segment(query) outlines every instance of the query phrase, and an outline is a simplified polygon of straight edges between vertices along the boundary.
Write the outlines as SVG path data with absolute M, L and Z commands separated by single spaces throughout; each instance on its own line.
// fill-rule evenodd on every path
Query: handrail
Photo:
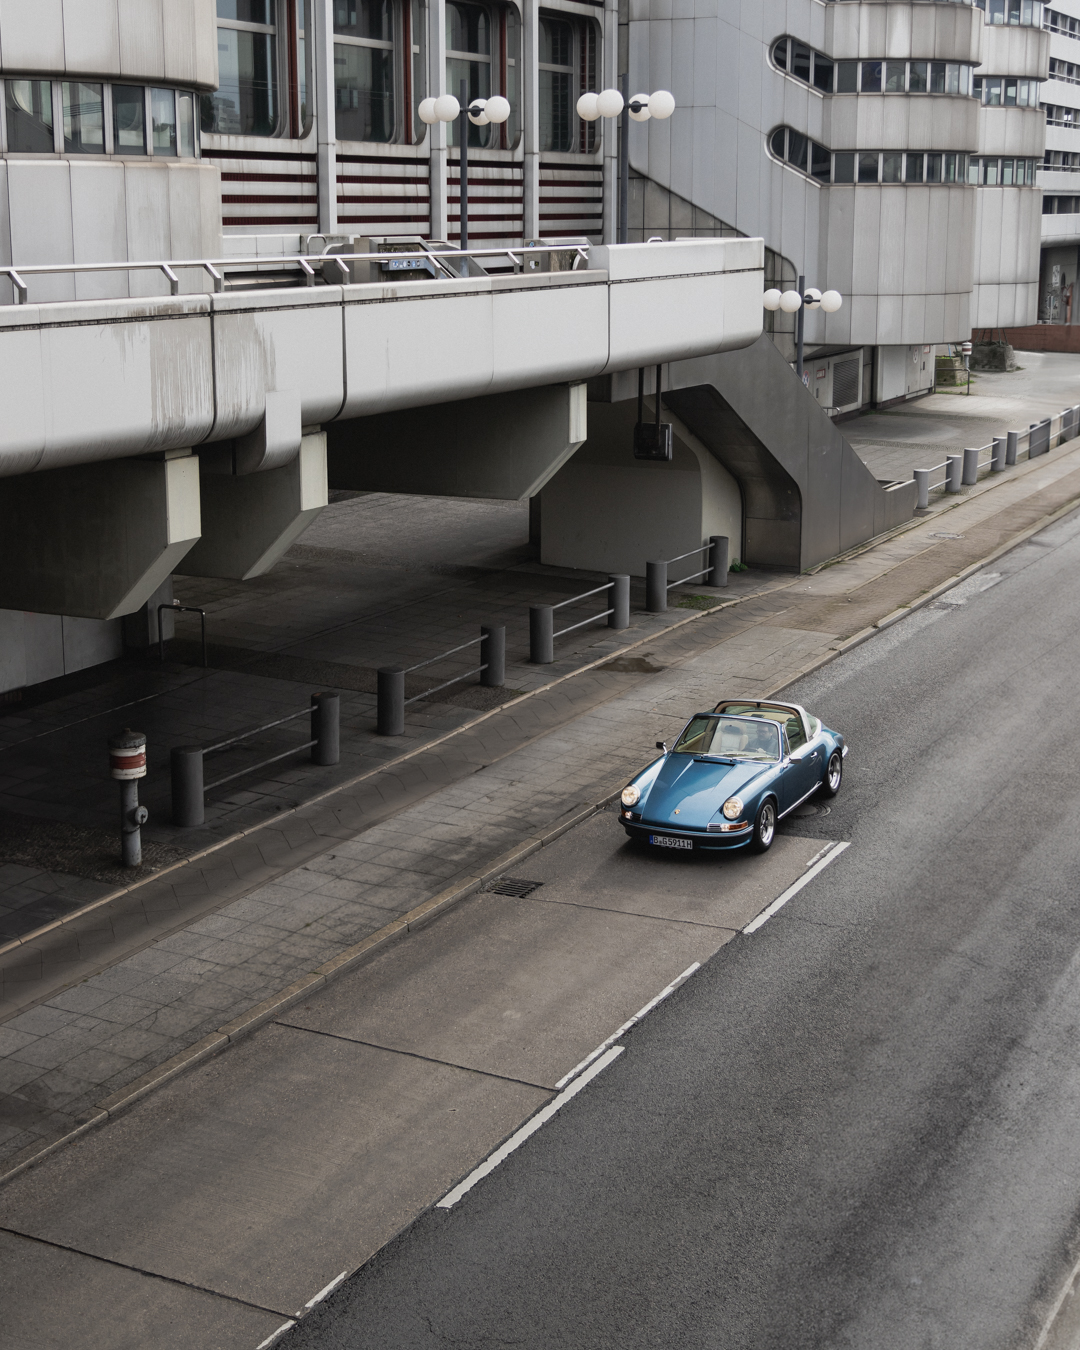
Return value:
M 246 258 L 132 261 L 22 265 L 0 265 L 0 276 L 8 277 L 16 291 L 18 305 L 29 303 L 26 277 L 61 274 L 86 274 L 121 271 L 131 272 L 150 271 L 160 272 L 168 279 L 171 295 L 179 295 L 180 281 L 176 274 L 176 269 L 198 269 L 209 273 L 215 294 L 224 292 L 225 278 L 222 269 L 256 268 L 281 270 L 287 265 L 298 266 L 304 275 L 304 285 L 315 286 L 317 273 L 312 265 L 313 261 L 320 264 L 320 275 L 324 275 L 327 263 L 334 264 L 343 276 L 349 272 L 344 263 L 355 261 L 378 263 L 414 258 L 439 261 L 446 278 L 461 279 L 440 260 L 471 258 L 508 258 L 517 272 L 523 269 L 525 256 L 572 252 L 576 254 L 574 268 L 581 262 L 588 263 L 589 245 L 553 245 L 522 247 L 498 247 L 370 253 L 262 256 Z
M 404 733 L 404 709 L 410 704 L 475 675 L 481 675 L 481 686 L 492 688 L 502 687 L 505 682 L 505 625 L 482 625 L 480 636 L 436 656 L 407 667 L 382 667 L 377 670 L 377 730 L 379 734 L 396 736 Z M 478 643 L 481 647 L 482 665 L 405 699 L 405 678 L 407 674 L 443 660 Z

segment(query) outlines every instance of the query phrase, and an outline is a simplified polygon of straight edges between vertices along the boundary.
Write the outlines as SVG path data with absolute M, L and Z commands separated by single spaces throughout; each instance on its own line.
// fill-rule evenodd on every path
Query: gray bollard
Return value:
M 485 687 L 502 687 L 505 682 L 505 657 L 506 635 L 505 626 L 481 626 L 481 641 L 480 645 L 481 663 L 486 668 L 481 671 L 480 684 Z
M 630 580 L 629 575 L 609 575 L 609 582 L 611 586 L 610 614 L 608 616 L 608 627 L 617 630 L 623 630 L 630 627 Z
M 128 728 L 109 739 L 110 776 L 120 782 L 122 863 L 126 867 L 139 867 L 142 861 L 141 840 L 141 827 L 149 817 L 146 809 L 138 804 L 138 780 L 146 775 L 146 736 Z
M 340 759 L 340 695 L 335 692 L 322 692 L 311 696 L 311 738 L 315 743 L 311 748 L 311 762 L 320 766 L 336 765 Z
M 1006 464 L 1006 458 L 1007 442 L 1005 437 L 995 436 L 993 440 L 993 449 L 991 463 L 991 473 L 997 473 L 1004 471 Z
M 1007 467 L 1014 466 L 1017 461 L 1019 437 L 1020 433 L 1017 431 L 1008 431 L 1006 441 L 1006 450 L 1005 463 Z
M 664 613 L 667 609 L 667 561 L 654 561 L 646 563 L 646 608 L 649 613 Z
M 728 536 L 710 536 L 709 562 L 710 570 L 705 580 L 709 586 L 718 587 L 725 587 L 729 585 L 730 562 L 729 540 Z
M 912 472 L 917 488 L 917 509 L 927 509 L 929 502 L 929 493 L 930 471 L 923 469 L 917 469 Z
M 553 608 L 549 605 L 531 605 L 530 610 L 530 661 L 535 664 L 550 664 L 554 661 L 553 648 L 553 635 L 554 627 Z
M 377 675 L 377 731 L 379 735 L 398 736 L 404 734 L 404 669 L 399 667 L 378 668 Z
M 962 485 L 976 485 L 978 476 L 979 448 L 965 448 L 963 452 L 963 462 Z
M 946 480 L 946 491 L 950 493 L 959 493 L 962 487 L 963 455 L 950 453 L 947 457 Z
M 204 798 L 204 767 L 203 750 L 201 746 L 173 747 L 171 754 L 171 776 L 172 818 L 175 825 L 184 828 L 189 828 L 203 825 L 205 817 Z

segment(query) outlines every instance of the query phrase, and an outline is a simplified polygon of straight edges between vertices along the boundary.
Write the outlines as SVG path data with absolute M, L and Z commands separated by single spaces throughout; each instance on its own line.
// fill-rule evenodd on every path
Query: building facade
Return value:
M 1080 294 L 1076 290 L 1080 241 L 1080 4 L 1075 0 L 1054 0 L 1045 9 L 1045 25 L 1049 38 L 1049 78 L 1042 88 L 1041 98 L 1046 118 L 1046 153 L 1037 178 L 1043 190 L 1042 251 L 1038 321 L 1055 325 L 1074 325 L 1080 322 Z

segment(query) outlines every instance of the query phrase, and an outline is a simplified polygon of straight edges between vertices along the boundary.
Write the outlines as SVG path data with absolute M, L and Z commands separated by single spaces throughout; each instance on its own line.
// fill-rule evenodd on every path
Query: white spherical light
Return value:
M 646 93 L 634 94 L 629 101 L 630 105 L 629 116 L 633 121 L 642 122 L 649 120 L 651 116 L 649 109 L 649 97 Z M 636 106 L 639 111 L 634 111 Z
M 794 290 L 787 290 L 781 295 L 780 304 L 781 310 L 788 313 L 793 313 L 799 310 L 802 304 L 802 299 L 798 291 Z
M 468 106 L 468 118 L 471 123 L 478 126 L 487 125 L 489 121 L 486 111 L 486 101 L 482 99 L 476 99 Z
M 821 296 L 820 307 L 827 313 L 834 313 L 840 310 L 843 303 L 843 299 L 840 293 L 834 290 L 828 290 Z
M 496 95 L 487 100 L 485 110 L 488 119 L 491 123 L 500 124 L 506 122 L 510 116 L 512 111 L 510 102 L 504 97 Z
M 435 111 L 437 119 L 444 122 L 454 121 L 460 114 L 460 105 L 456 97 L 447 93 L 435 99 Z
M 656 119 L 666 119 L 672 115 L 676 106 L 675 99 L 669 91 L 661 90 L 653 92 L 649 99 L 649 110 L 652 117 Z
M 808 309 L 814 309 L 819 307 L 822 294 L 818 289 L 811 287 L 807 287 L 805 294 L 805 304 Z
M 422 122 L 430 125 L 439 120 L 436 110 L 436 99 L 432 97 L 427 97 L 421 101 L 418 107 L 418 114 Z
M 598 94 L 590 92 L 581 95 L 576 104 L 576 110 L 579 118 L 588 122 L 596 121 L 601 115 L 598 106 Z
M 779 309 L 781 304 L 781 292 L 777 289 L 770 289 L 764 292 L 763 301 L 763 305 L 766 310 L 771 311 L 775 311 Z
M 615 89 L 608 89 L 601 92 L 597 97 L 597 108 L 600 116 L 609 118 L 618 116 L 623 111 L 624 101 L 621 93 Z

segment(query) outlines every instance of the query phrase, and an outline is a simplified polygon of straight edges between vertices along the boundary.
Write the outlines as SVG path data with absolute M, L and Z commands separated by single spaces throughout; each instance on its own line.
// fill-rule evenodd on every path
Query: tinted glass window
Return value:
M 841 61 L 836 64 L 835 87 L 837 93 L 853 93 L 857 91 L 858 73 L 858 61 Z
M 903 154 L 886 152 L 882 157 L 882 181 L 888 183 L 896 183 L 901 181 Z
M 928 63 L 924 61 L 914 61 L 910 63 L 908 93 L 922 93 L 927 92 Z
M 798 78 L 810 83 L 811 69 L 811 49 L 801 42 L 793 41 L 791 45 L 791 72 Z
M 118 155 L 146 154 L 145 121 L 145 90 L 141 87 L 114 85 L 112 91 L 114 118 L 114 149 Z
M 275 0 L 217 0 L 217 18 L 228 19 L 259 24 L 273 25 L 276 21 L 275 12 Z
M 829 182 L 831 175 L 830 154 L 828 150 L 816 143 L 811 142 L 811 173 L 818 181 Z
M 788 150 L 788 160 L 796 167 L 805 171 L 807 167 L 807 151 L 808 143 L 806 137 L 795 131 L 789 129 Z
M 393 136 L 393 51 L 388 48 L 354 45 L 334 44 L 335 88 L 335 115 L 337 135 L 342 140 L 387 142 Z
M 34 80 L 10 80 L 6 80 L 6 114 L 8 151 L 12 152 L 31 153 L 52 153 L 55 149 L 51 82 Z
M 912 183 L 919 183 L 923 181 L 924 171 L 924 156 L 920 154 L 909 154 L 906 158 L 906 181 Z
M 882 61 L 863 61 L 861 71 L 861 92 L 881 92 L 882 84 Z
M 816 88 L 827 93 L 832 91 L 834 65 L 831 59 L 815 52 L 814 60 L 813 81 Z
M 62 87 L 64 146 L 66 153 L 104 153 L 104 121 L 102 85 L 77 82 L 63 82 Z
M 334 0 L 334 30 L 336 34 L 354 37 L 388 41 L 392 40 L 392 17 L 388 0 Z
M 905 91 L 906 75 L 906 62 L 891 61 L 886 64 L 885 79 L 885 92 L 896 93 Z
M 878 183 L 878 175 L 879 155 L 875 152 L 858 154 L 858 182 L 863 183 Z
M 855 157 L 853 152 L 837 152 L 834 156 L 833 179 L 834 183 L 852 183 L 854 179 L 854 165 Z
M 202 96 L 202 124 L 204 130 L 221 133 L 267 136 L 274 134 L 279 123 L 275 81 L 276 41 L 275 35 L 218 27 L 219 87 L 216 92 Z
M 175 156 L 177 151 L 176 102 L 174 91 L 166 89 L 151 89 L 151 107 L 153 146 L 155 155 Z

